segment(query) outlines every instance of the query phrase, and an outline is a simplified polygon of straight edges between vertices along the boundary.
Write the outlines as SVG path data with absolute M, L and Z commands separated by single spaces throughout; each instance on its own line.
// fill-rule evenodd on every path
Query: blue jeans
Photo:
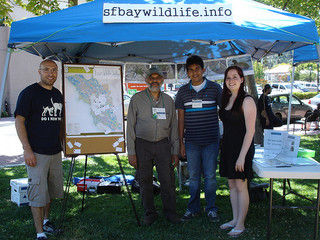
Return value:
M 204 176 L 204 188 L 205 196 L 207 204 L 206 208 L 206 212 L 213 211 L 217 211 L 217 207 L 215 205 L 216 193 L 217 185 L 216 178 L 217 158 L 219 150 L 219 144 L 215 143 L 206 145 L 196 145 L 186 141 L 185 146 L 186 150 L 187 164 L 190 177 L 189 179 L 190 183 L 190 197 L 188 205 L 188 210 L 195 213 L 200 211 L 200 196 L 201 176 L 202 172 Z

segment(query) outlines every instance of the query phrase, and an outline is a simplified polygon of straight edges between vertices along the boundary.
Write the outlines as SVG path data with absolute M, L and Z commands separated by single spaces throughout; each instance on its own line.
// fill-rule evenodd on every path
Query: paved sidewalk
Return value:
M 0 118 L 0 167 L 12 166 L 19 165 L 24 165 L 23 152 L 22 146 L 16 132 L 14 120 L 13 116 L 8 118 Z

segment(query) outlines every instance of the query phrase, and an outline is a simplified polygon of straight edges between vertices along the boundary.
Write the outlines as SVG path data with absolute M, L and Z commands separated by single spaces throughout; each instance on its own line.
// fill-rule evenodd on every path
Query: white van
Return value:
M 272 88 L 272 92 L 276 93 L 277 92 L 283 92 L 290 93 L 291 89 L 291 83 L 270 83 L 270 84 Z M 294 86 L 293 87 L 293 92 L 304 92 L 300 89 L 299 89 Z

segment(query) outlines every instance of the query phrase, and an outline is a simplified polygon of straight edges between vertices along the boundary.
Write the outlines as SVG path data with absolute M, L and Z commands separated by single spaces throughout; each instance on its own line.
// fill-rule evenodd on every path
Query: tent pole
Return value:
M 318 89 L 317 93 L 319 93 L 319 63 L 317 63 L 317 91 Z
M 320 43 L 318 44 L 316 44 L 316 48 L 318 55 L 318 61 L 320 64 Z
M 319 94 L 319 72 L 320 58 L 320 44 L 317 44 L 316 47 L 317 52 L 318 56 L 317 67 L 317 88 Z
M 292 70 L 291 85 L 290 93 L 289 102 L 288 114 L 287 121 L 287 130 L 289 133 L 289 128 L 291 116 L 291 108 L 292 96 L 293 88 L 294 76 L 295 68 L 294 64 Z
M 9 66 L 9 64 L 11 53 L 11 49 L 9 48 L 7 48 L 6 60 L 5 61 L 3 74 L 1 83 L 0 94 L 0 119 L 1 117 L 3 103 L 3 99 L 4 93 L 6 82 L 7 74 Z

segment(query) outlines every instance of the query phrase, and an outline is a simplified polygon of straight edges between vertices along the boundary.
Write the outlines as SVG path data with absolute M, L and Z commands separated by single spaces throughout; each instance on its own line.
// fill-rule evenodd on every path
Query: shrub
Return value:
M 315 92 L 294 92 L 293 94 L 302 100 L 303 99 L 309 99 L 313 97 L 319 93 Z

